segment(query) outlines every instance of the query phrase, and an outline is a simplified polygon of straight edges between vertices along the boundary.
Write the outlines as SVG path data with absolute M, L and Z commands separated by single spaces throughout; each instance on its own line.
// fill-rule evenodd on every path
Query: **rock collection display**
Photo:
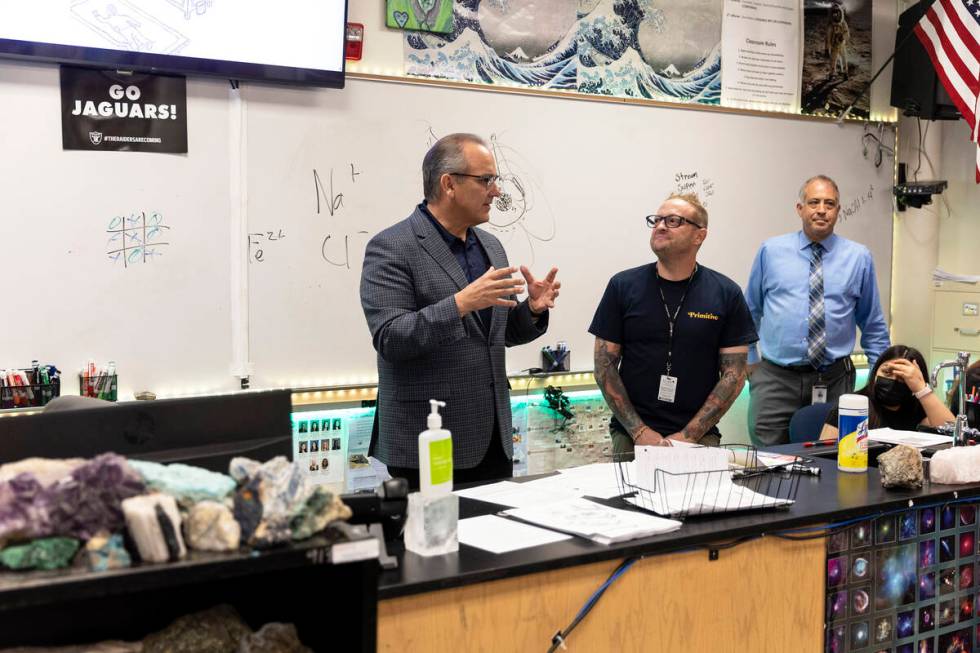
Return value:
M 52 460 L 35 458 L 0 466 L 0 551 L 11 549 L 0 561 L 11 569 L 54 568 L 71 564 L 73 556 L 51 555 L 68 549 L 61 545 L 53 547 L 47 540 L 72 542 L 72 553 L 81 548 L 77 564 L 98 572 L 130 565 L 134 555 L 144 562 L 173 562 L 186 556 L 188 549 L 207 551 L 235 551 L 243 545 L 266 547 L 309 538 L 336 520 L 349 519 L 350 511 L 335 494 L 312 482 L 303 469 L 280 456 L 264 463 L 244 458 L 233 459 L 229 476 L 181 464 L 165 465 L 143 461 L 131 461 L 111 453 L 90 459 Z M 121 533 L 126 529 L 131 541 L 128 552 Z M 36 541 L 39 547 L 29 549 L 19 548 Z
M 127 459 L 109 452 L 89 460 L 30 459 L 0 466 L 0 566 L 12 570 L 53 570 L 72 566 L 98 573 L 128 567 L 136 560 L 146 564 L 175 562 L 187 556 L 189 550 L 220 552 L 238 551 L 242 544 L 258 547 L 282 544 L 311 537 L 336 520 L 349 518 L 350 510 L 337 496 L 312 482 L 304 471 L 283 457 L 263 463 L 243 458 L 233 460 L 229 476 L 179 464 L 167 465 Z M 307 653 L 292 624 L 269 624 L 254 633 L 228 605 L 185 617 L 141 642 L 106 642 L 86 646 L 25 651 L 131 651 L 154 652 Z

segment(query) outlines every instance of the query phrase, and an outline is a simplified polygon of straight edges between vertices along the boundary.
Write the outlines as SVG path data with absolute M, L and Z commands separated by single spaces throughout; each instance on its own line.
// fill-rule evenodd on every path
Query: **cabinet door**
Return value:
M 934 336 L 933 347 L 937 349 L 962 350 L 980 350 L 980 293 L 972 292 L 937 292 L 935 296 L 933 332 Z

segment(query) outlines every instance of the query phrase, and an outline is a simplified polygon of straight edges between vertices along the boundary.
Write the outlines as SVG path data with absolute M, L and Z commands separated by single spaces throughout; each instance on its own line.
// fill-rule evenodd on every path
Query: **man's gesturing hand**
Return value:
M 461 317 L 471 312 L 494 306 L 516 306 L 516 301 L 507 298 L 523 291 L 524 281 L 511 276 L 517 271 L 517 267 L 510 267 L 498 270 L 491 266 L 486 273 L 455 294 L 456 305 Z

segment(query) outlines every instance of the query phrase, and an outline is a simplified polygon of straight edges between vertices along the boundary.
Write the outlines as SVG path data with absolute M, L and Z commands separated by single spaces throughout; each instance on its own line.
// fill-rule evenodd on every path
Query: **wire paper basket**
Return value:
M 786 507 L 795 501 L 801 478 L 785 466 L 771 467 L 759 463 L 756 448 L 748 445 L 728 445 L 714 448 L 698 447 L 690 451 L 703 449 L 721 460 L 722 456 L 717 453 L 721 449 L 727 462 L 712 469 L 677 473 L 658 468 L 638 467 L 631 454 L 618 455 L 615 465 L 619 487 L 625 501 L 641 509 L 664 516 L 677 517 L 724 512 Z M 803 459 L 796 457 L 789 467 L 800 463 Z M 638 458 L 643 457 L 638 447 Z

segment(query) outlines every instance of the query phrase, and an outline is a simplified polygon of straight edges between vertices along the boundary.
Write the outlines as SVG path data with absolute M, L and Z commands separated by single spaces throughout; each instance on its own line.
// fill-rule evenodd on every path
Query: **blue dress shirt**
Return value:
M 426 216 L 433 224 L 458 262 L 468 282 L 471 283 L 486 273 L 490 266 L 490 261 L 487 253 L 471 228 L 467 229 L 465 241 L 456 237 L 443 227 L 429 210 L 424 201 L 419 207 Z M 485 333 L 489 332 L 490 322 L 492 315 L 492 307 L 478 311 L 478 319 Z
M 749 309 L 759 331 L 761 357 L 780 365 L 806 364 L 809 303 L 810 241 L 802 231 L 772 238 L 764 242 L 754 260 L 745 295 Z M 856 337 L 856 327 L 861 328 L 861 345 L 871 365 L 890 344 L 889 335 L 881 308 L 873 261 L 870 251 L 862 245 L 833 234 L 821 242 L 825 250 L 822 258 L 827 349 L 826 364 L 852 353 Z M 759 352 L 750 347 L 749 363 L 759 362 Z

